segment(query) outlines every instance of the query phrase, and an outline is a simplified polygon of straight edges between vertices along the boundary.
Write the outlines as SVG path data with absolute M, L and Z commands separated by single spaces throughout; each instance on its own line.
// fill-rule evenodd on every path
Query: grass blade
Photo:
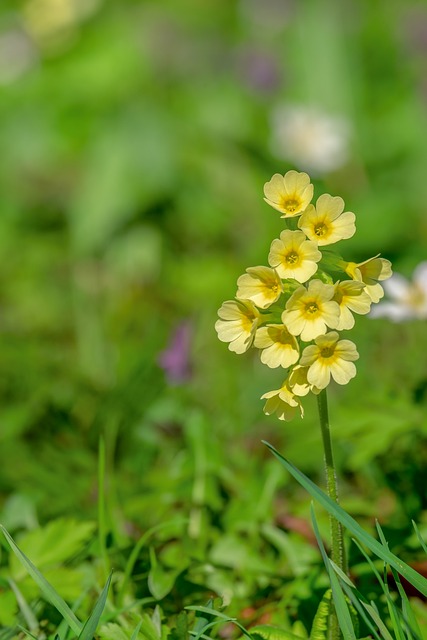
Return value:
M 110 573 L 106 583 L 99 597 L 91 614 L 84 625 L 79 636 L 79 640 L 92 640 L 95 633 L 105 606 L 112 577 L 112 573 Z
M 44 596 L 59 612 L 64 617 L 75 634 L 79 635 L 82 629 L 82 625 L 75 615 L 62 598 L 31 561 L 19 548 L 3 525 L 0 525 L 0 528 L 13 551 L 41 590 Z
M 425 553 L 427 554 L 427 547 L 416 524 L 414 520 L 412 520 L 412 524 L 413 526 L 419 541 Z
M 141 628 L 142 622 L 143 621 L 139 621 L 133 632 L 130 640 L 137 640 L 140 628 Z
M 373 537 L 363 530 L 361 526 L 337 504 L 333 501 L 306 476 L 300 471 L 290 462 L 286 459 L 271 445 L 263 440 L 263 442 L 287 470 L 310 494 L 314 498 L 347 529 L 375 554 L 391 566 L 418 590 L 422 595 L 427 596 L 427 579 L 425 578 L 392 553 Z
M 15 596 L 20 610 L 23 616 L 28 627 L 31 632 L 37 630 L 39 626 L 38 622 L 33 612 L 19 589 L 15 582 L 11 579 L 7 580 Z
M 315 516 L 313 505 L 311 505 L 311 515 L 314 531 L 325 566 L 328 573 L 331 585 L 335 610 L 344 640 L 356 640 L 356 634 L 353 625 L 350 612 L 342 590 L 337 577 L 332 567 L 329 559 L 326 553 L 320 534 Z

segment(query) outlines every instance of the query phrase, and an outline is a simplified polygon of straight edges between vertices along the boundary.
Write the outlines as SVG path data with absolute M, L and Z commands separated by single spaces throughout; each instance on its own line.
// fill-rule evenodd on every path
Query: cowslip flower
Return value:
M 236 300 L 225 302 L 218 312 L 219 318 L 215 326 L 220 340 L 229 343 L 229 350 L 242 354 L 252 346 L 260 351 L 261 362 L 272 369 L 281 368 L 287 369 L 287 376 L 280 388 L 266 393 L 263 397 L 266 401 L 264 410 L 267 414 L 276 413 L 281 420 L 289 420 L 298 412 L 303 415 L 301 399 L 310 393 L 319 394 L 319 406 L 325 403 L 324 389 L 333 379 L 340 384 L 347 384 L 356 374 L 354 362 L 359 357 L 355 345 L 348 340 L 341 340 L 338 331 L 350 330 L 355 324 L 354 314 L 368 314 L 372 305 L 384 295 L 381 283 L 391 276 L 391 263 L 378 255 L 360 263 L 348 262 L 332 248 L 327 247 L 350 237 L 355 233 L 355 214 L 348 211 L 344 212 L 344 200 L 324 193 L 312 206 L 313 187 L 307 174 L 291 171 L 283 175 L 275 174 L 265 186 L 265 201 L 283 214 L 282 218 L 297 218 L 294 222 L 284 221 L 285 228 L 271 244 L 268 256 L 268 266 L 250 267 L 238 278 Z M 427 261 L 420 273 L 416 289 L 409 290 L 405 279 L 396 280 L 395 294 L 398 305 L 409 304 L 427 318 Z M 383 306 L 379 314 L 389 308 Z M 396 316 L 404 313 L 394 310 Z M 393 281 L 389 285 L 392 293 Z
M 288 329 L 291 334 L 295 336 L 300 336 L 301 340 L 305 342 L 310 341 L 322 334 L 326 333 L 327 327 L 334 328 L 338 325 L 340 313 L 339 305 L 332 299 L 334 295 L 334 285 L 325 284 L 319 280 L 313 280 L 308 283 L 308 288 L 301 286 L 294 292 L 287 302 L 285 311 L 282 314 L 282 321 Z
M 276 413 L 279 420 L 291 421 L 299 409 L 302 418 L 304 415 L 304 411 L 300 400 L 289 388 L 285 382 L 281 388 L 265 393 L 260 399 L 267 399 L 264 408 L 264 414 L 269 415 Z
M 352 280 L 338 281 L 335 285 L 335 291 L 333 299 L 338 303 L 340 310 L 339 322 L 335 328 L 339 331 L 353 328 L 355 321 L 352 312 L 362 315 L 369 313 L 371 307 L 372 301 L 365 289 L 366 285 L 362 282 Z
M 283 290 L 283 283 L 275 270 L 264 266 L 246 268 L 246 273 L 239 277 L 237 281 L 238 288 L 236 296 L 238 299 L 251 300 L 257 306 L 263 309 L 267 308 L 272 304 L 278 300 Z
M 270 181 L 264 185 L 265 201 L 271 206 L 283 214 L 281 218 L 293 217 L 302 213 L 307 207 L 311 201 L 313 196 L 313 186 L 310 182 L 310 178 L 307 173 L 290 170 L 283 176 L 279 174 L 274 174 Z
M 356 374 L 356 368 L 353 362 L 358 359 L 359 355 L 353 342 L 349 340 L 339 340 L 339 333 L 332 331 L 323 336 L 316 338 L 314 345 L 307 346 L 304 350 L 300 360 L 301 366 L 308 366 L 307 379 L 310 384 L 314 385 L 319 389 L 323 389 L 327 387 L 330 381 L 331 376 L 338 384 L 343 385 L 348 383 Z
M 391 265 L 390 261 L 379 257 L 380 253 L 378 255 L 363 262 L 359 263 L 349 262 L 345 264 L 345 272 L 354 280 L 362 282 L 366 285 L 365 290 L 371 298 L 372 302 L 377 303 L 384 295 L 384 291 L 379 282 L 388 279 L 392 274 Z
M 292 278 L 296 280 L 300 283 L 306 282 L 318 269 L 317 263 L 321 260 L 322 254 L 317 248 L 316 243 L 308 240 L 302 231 L 285 230 L 281 232 L 279 239 L 273 240 L 270 249 L 268 260 L 269 264 L 274 267 L 281 278 L 287 279 Z
M 355 214 L 351 212 L 343 212 L 344 208 L 344 201 L 340 196 L 333 197 L 328 194 L 323 194 L 317 199 L 316 206 L 309 205 L 298 221 L 298 226 L 305 234 L 309 239 L 317 242 L 319 246 L 323 246 L 335 243 L 343 239 L 347 239 L 353 236 L 355 232 Z
M 259 328 L 256 333 L 254 342 L 254 346 L 262 350 L 260 358 L 262 362 L 271 368 L 276 368 L 280 366 L 286 368 L 296 363 L 299 357 L 299 348 L 296 338 L 292 336 L 284 325 L 276 324 L 270 324 L 266 326 Z
M 394 273 L 388 281 L 384 283 L 384 290 L 391 300 L 379 303 L 371 312 L 370 317 L 376 318 L 381 317 L 387 317 L 396 322 L 413 319 L 427 319 L 427 260 L 417 266 L 414 272 L 412 282 L 407 280 L 404 276 L 398 273 Z
M 239 354 L 246 352 L 252 344 L 254 339 L 258 321 L 260 316 L 259 312 L 253 303 L 249 300 L 244 301 L 238 300 L 224 302 L 218 311 L 219 319 L 215 324 L 215 328 L 221 341 L 229 343 L 229 350 Z
M 308 382 L 307 376 L 309 368 L 308 366 L 302 366 L 299 364 L 292 368 L 290 372 L 287 380 L 287 384 L 293 393 L 297 396 L 306 396 L 310 391 L 317 395 L 321 390 Z

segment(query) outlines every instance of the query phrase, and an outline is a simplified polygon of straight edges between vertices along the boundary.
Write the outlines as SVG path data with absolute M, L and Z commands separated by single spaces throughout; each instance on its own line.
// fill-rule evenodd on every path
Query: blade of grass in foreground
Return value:
M 92 640 L 95 633 L 105 606 L 111 581 L 112 573 L 110 573 L 106 583 L 99 597 L 91 614 L 87 620 L 79 636 L 79 640 Z
M 397 570 L 401 575 L 425 596 L 427 596 L 427 580 L 421 575 L 388 550 L 387 548 L 366 532 L 362 528 L 350 515 L 334 502 L 313 482 L 286 459 L 271 445 L 267 441 L 262 441 L 271 451 L 279 461 L 298 482 L 331 514 L 347 529 L 375 554 Z
M 333 603 L 335 608 L 335 612 L 338 619 L 339 625 L 338 635 L 339 635 L 339 630 L 343 633 L 344 640 L 356 640 L 356 636 L 352 621 L 350 612 L 342 590 L 335 572 L 332 568 L 324 547 L 320 534 L 315 516 L 313 505 L 311 505 L 311 516 L 315 535 L 326 569 L 328 573 L 331 585 L 333 597 Z
M 82 625 L 73 612 L 53 587 L 46 579 L 29 559 L 19 548 L 3 525 L 0 525 L 0 528 L 13 551 L 41 590 L 44 596 L 59 612 L 67 620 L 68 624 L 75 634 L 78 636 L 82 629 Z

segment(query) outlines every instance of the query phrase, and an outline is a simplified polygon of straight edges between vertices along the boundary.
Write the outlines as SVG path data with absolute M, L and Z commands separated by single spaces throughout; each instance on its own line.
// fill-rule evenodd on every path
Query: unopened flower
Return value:
M 254 343 L 255 347 L 261 349 L 261 361 L 272 369 L 280 366 L 286 368 L 296 363 L 299 357 L 299 348 L 296 338 L 292 336 L 284 325 L 276 324 L 270 324 L 257 330 Z
M 326 388 L 330 381 L 331 376 L 338 384 L 343 385 L 348 383 L 356 374 L 356 368 L 353 362 L 360 357 L 353 342 L 346 340 L 339 340 L 339 333 L 332 331 L 323 336 L 316 337 L 315 344 L 309 346 L 304 349 L 300 362 L 302 366 L 309 366 L 307 377 L 308 382 L 314 385 L 319 389 Z
M 283 214 L 281 218 L 293 217 L 302 213 L 311 202 L 313 195 L 313 186 L 310 182 L 310 177 L 305 173 L 300 173 L 291 169 L 283 176 L 279 174 L 274 174 L 270 181 L 264 185 L 265 201 L 274 208 Z
M 319 246 L 323 246 L 335 243 L 343 239 L 347 239 L 353 236 L 355 232 L 355 215 L 351 212 L 347 212 L 343 213 L 344 207 L 344 201 L 340 196 L 333 197 L 328 194 L 323 194 L 318 199 L 315 207 L 310 204 L 298 221 L 298 225 L 310 240 L 316 241 Z
M 361 263 L 347 262 L 345 268 L 345 272 L 353 279 L 365 283 L 365 289 L 373 302 L 376 303 L 385 295 L 383 289 L 379 282 L 387 279 L 392 275 L 391 262 L 386 259 L 380 258 L 378 253 L 378 255 Z
M 253 342 L 258 321 L 260 315 L 258 310 L 250 300 L 243 301 L 239 300 L 225 301 L 218 311 L 219 319 L 215 324 L 215 328 L 221 341 L 230 343 L 228 349 L 238 354 L 241 354 L 248 350 Z
M 258 307 L 265 309 L 278 300 L 283 290 L 283 283 L 274 269 L 262 266 L 246 268 L 246 273 L 239 277 L 237 282 L 238 290 L 236 295 L 238 299 L 250 300 Z
M 384 290 L 391 300 L 382 302 L 373 309 L 370 316 L 375 318 L 382 317 L 387 317 L 396 322 L 413 319 L 427 319 L 427 262 L 425 261 L 417 266 L 414 272 L 412 281 L 408 281 L 405 277 L 395 272 L 388 281 L 384 283 Z
M 343 116 L 326 113 L 317 107 L 304 105 L 280 105 L 273 111 L 272 120 L 271 149 L 277 157 L 293 162 L 296 166 L 313 174 L 321 175 L 326 174 L 343 166 L 348 161 L 351 132 L 350 122 Z
M 304 411 L 300 399 L 292 393 L 288 386 L 285 384 L 279 389 L 268 392 L 263 395 L 262 398 L 267 400 L 264 407 L 264 414 L 269 415 L 276 413 L 280 420 L 288 421 L 292 420 L 298 409 L 302 418 L 304 414 Z
M 304 233 L 300 231 L 285 230 L 280 233 L 280 238 L 273 240 L 270 249 L 268 260 L 269 264 L 274 267 L 281 278 L 287 279 L 292 278 L 301 283 L 305 282 L 316 272 L 318 267 L 317 262 L 321 261 L 322 255 L 315 243 L 307 239 Z
M 352 312 L 363 315 L 368 313 L 371 307 L 372 301 L 369 295 L 365 292 L 366 285 L 362 282 L 350 280 L 340 281 L 335 284 L 335 291 L 333 299 L 338 303 L 340 310 L 339 322 L 335 328 L 339 331 L 353 328 L 355 321 Z
M 300 335 L 301 339 L 306 342 L 312 340 L 321 335 L 326 333 L 327 327 L 334 328 L 338 325 L 340 311 L 339 306 L 336 302 L 332 300 L 334 293 L 334 286 L 325 284 L 319 280 L 313 280 L 309 282 L 307 290 L 304 286 L 299 287 L 292 295 L 289 299 L 286 305 L 286 309 L 282 315 L 282 321 L 287 327 L 291 334 L 296 336 Z

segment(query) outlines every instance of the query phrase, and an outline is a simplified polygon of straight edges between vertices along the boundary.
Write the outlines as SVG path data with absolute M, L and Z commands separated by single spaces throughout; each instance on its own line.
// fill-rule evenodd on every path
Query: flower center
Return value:
M 283 199 L 283 201 L 282 205 L 285 210 L 290 213 L 294 212 L 298 209 L 300 205 L 300 201 L 297 200 L 293 198 L 289 198 L 287 199 Z
M 286 262 L 291 265 L 293 265 L 298 262 L 299 258 L 299 256 L 297 252 L 296 251 L 292 251 L 288 253 L 286 257 Z
M 315 302 L 311 302 L 307 304 L 305 310 L 307 314 L 312 315 L 316 314 L 318 311 L 319 310 L 318 306 Z
M 326 346 L 322 348 L 320 353 L 322 358 L 329 358 L 334 355 L 335 348 L 333 347 L 335 346 Z
M 322 237 L 327 234 L 328 230 L 328 229 L 327 225 L 322 222 L 320 222 L 314 226 L 314 232 L 317 237 Z

